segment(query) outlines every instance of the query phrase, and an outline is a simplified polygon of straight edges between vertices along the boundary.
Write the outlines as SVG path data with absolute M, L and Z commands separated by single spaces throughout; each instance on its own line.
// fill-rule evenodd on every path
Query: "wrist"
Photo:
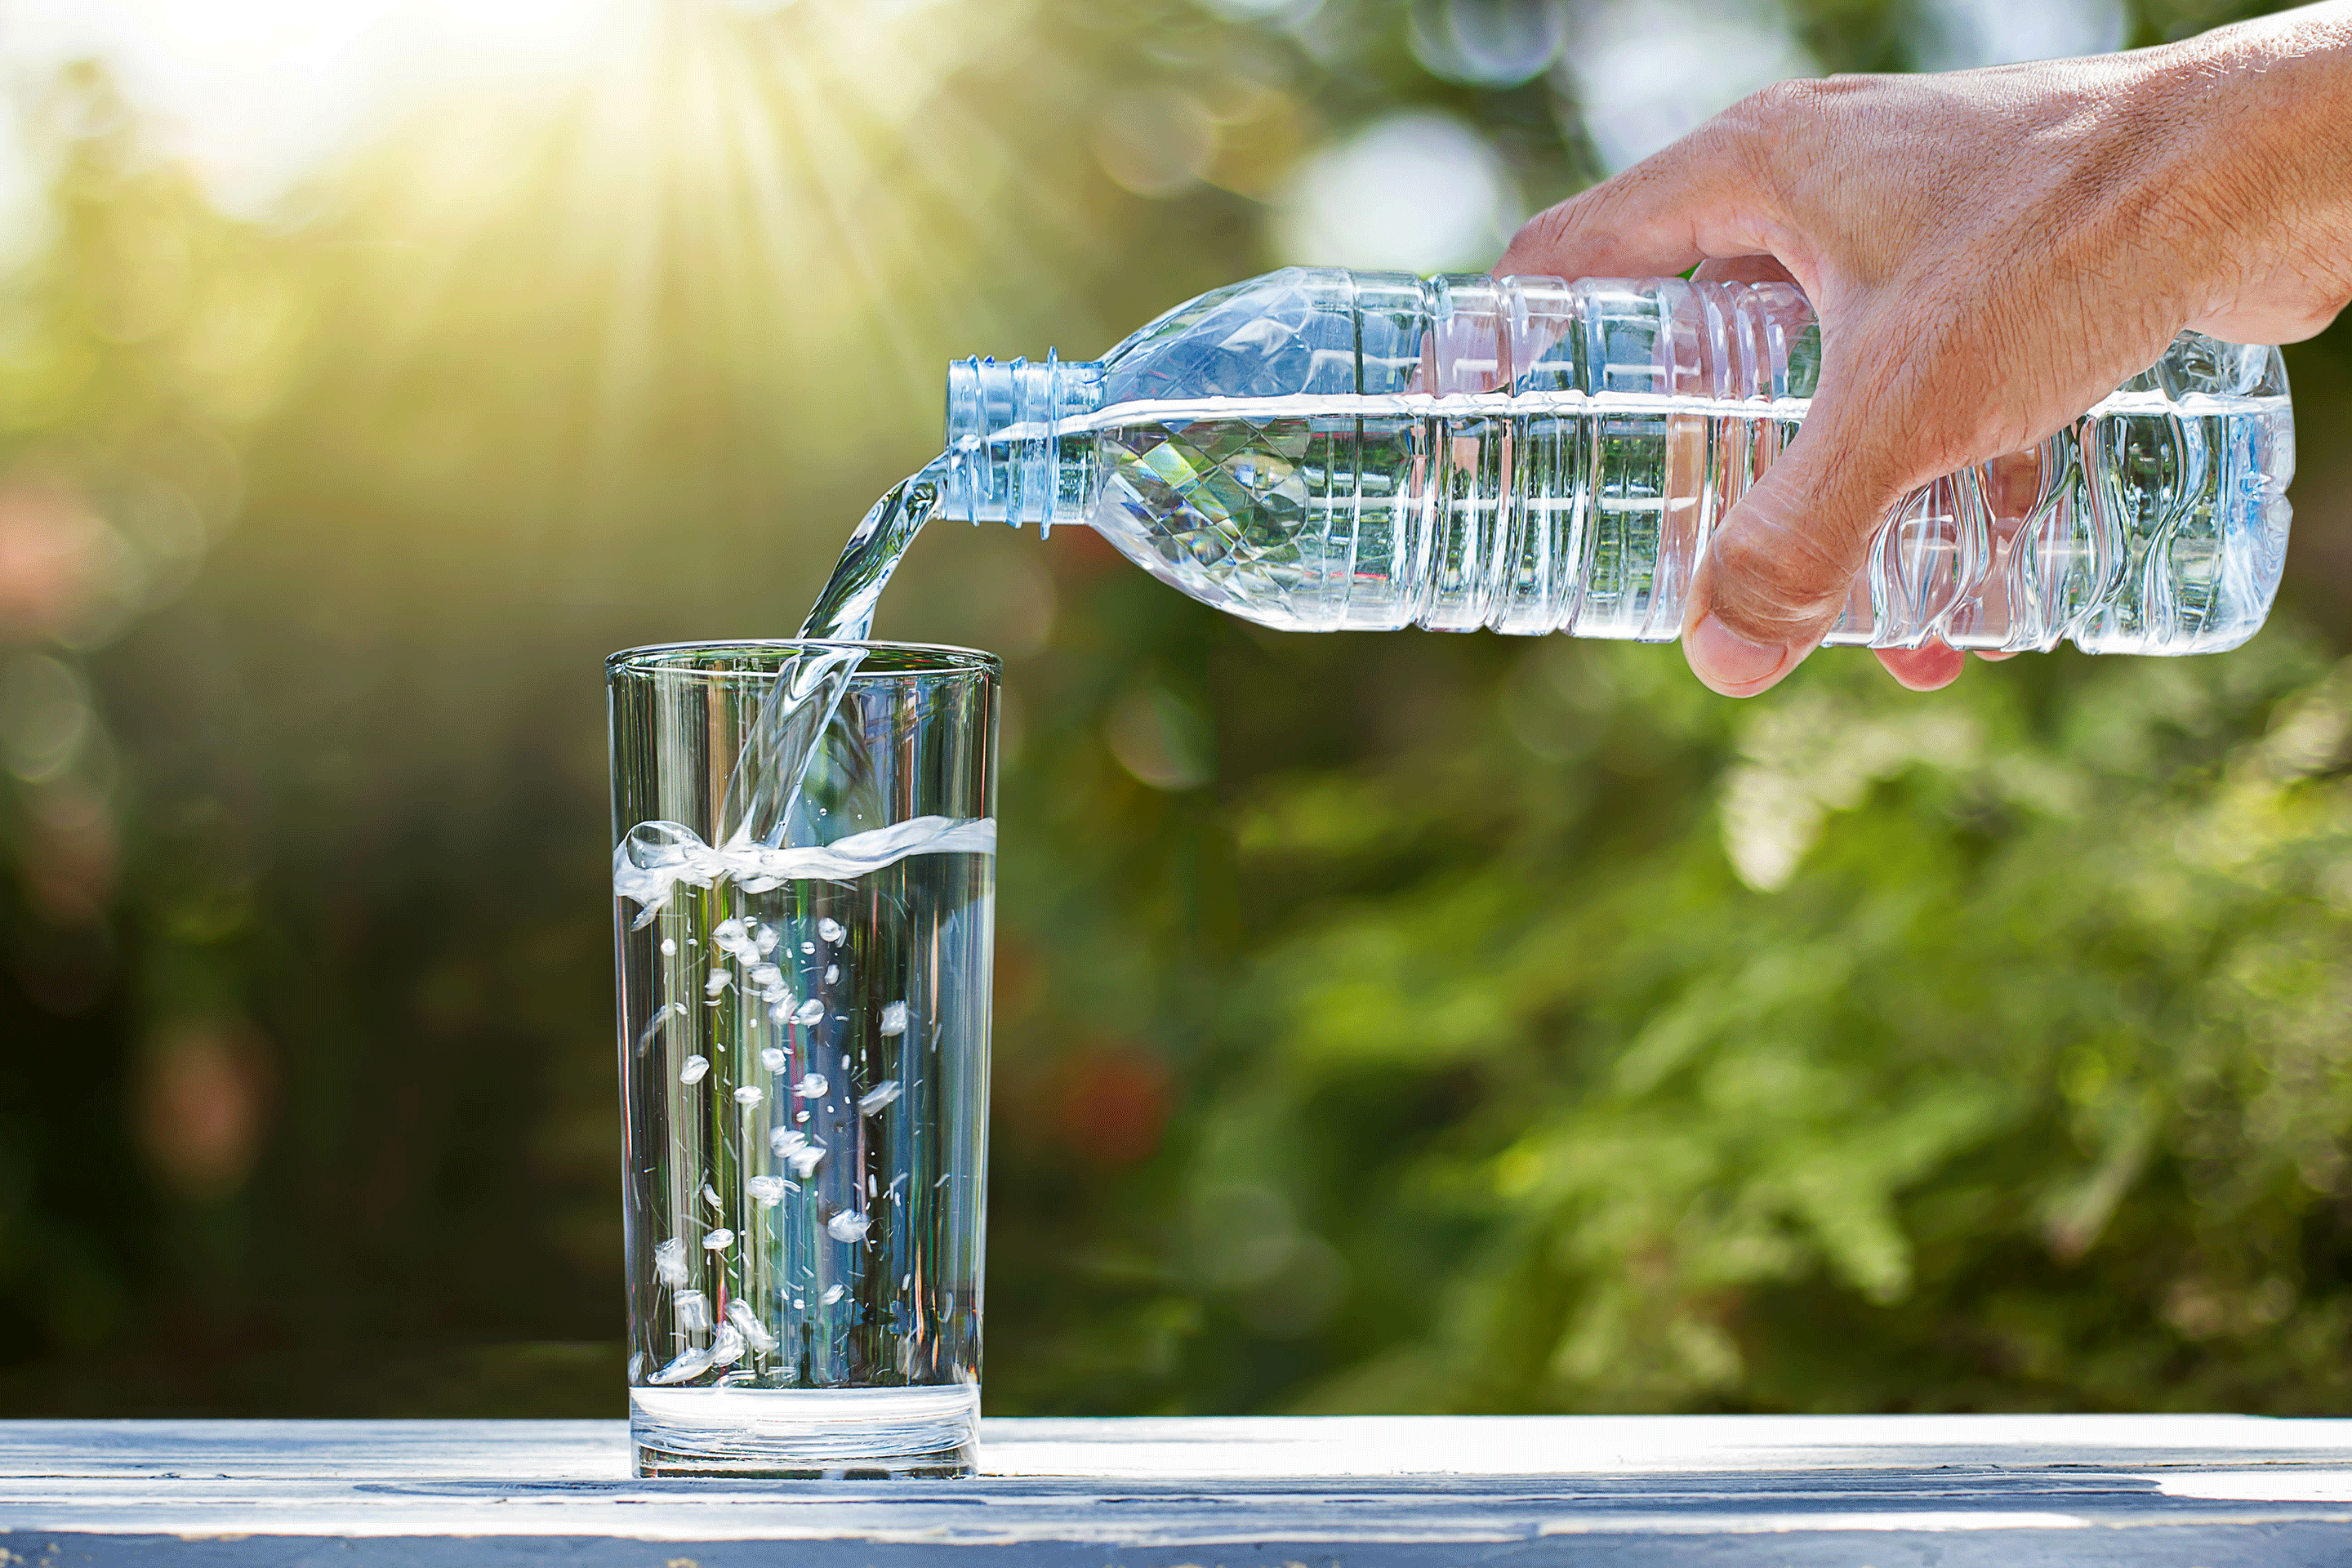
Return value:
M 2130 93 L 2154 148 L 2170 226 L 2208 267 L 2192 267 L 2210 297 L 2192 302 L 2199 311 L 2243 307 L 2247 297 L 2295 289 L 2341 304 L 2352 289 L 2352 3 L 2312 6 L 2225 27 L 2174 44 L 2122 57 L 2135 66 Z

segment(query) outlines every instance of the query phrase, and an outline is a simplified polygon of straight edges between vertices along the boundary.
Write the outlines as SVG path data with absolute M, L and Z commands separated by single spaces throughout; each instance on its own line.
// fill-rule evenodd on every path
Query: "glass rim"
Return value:
M 852 682 L 959 674 L 1002 677 L 1002 658 L 987 651 L 950 645 L 871 639 L 741 638 L 685 641 L 648 645 L 615 651 L 604 660 L 608 679 L 670 674 L 710 678 L 772 678 L 789 656 L 811 649 L 857 648 L 890 656 L 877 665 L 870 661 L 860 665 L 851 675 Z

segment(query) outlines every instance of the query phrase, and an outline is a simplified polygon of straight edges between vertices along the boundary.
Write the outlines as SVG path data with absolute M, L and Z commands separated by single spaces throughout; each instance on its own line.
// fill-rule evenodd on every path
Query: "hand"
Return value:
M 1769 689 L 1811 651 L 1835 617 L 1873 537 L 1905 495 L 1938 476 L 2039 443 L 2155 360 L 2183 327 L 2239 342 L 2288 342 L 2320 331 L 2352 297 L 2352 2 L 2313 6 L 2143 52 L 1932 76 L 1833 78 L 1768 88 L 1638 166 L 1532 218 L 1509 245 L 1496 273 L 1632 277 L 1671 275 L 1705 262 L 1702 277 L 1790 277 L 1805 290 L 1822 323 L 1822 375 L 1801 435 L 1723 521 L 1694 582 L 1684 629 L 1685 655 L 1700 679 L 1719 693 L 1747 697 Z M 1934 643 L 1879 656 L 1904 685 L 1927 690 L 1958 678 L 1964 656 Z

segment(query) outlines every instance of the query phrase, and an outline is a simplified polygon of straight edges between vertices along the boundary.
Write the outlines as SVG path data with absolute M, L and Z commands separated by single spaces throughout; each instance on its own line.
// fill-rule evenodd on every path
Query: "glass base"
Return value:
M 632 1388 L 631 1427 L 638 1476 L 650 1477 L 710 1476 L 845 1479 L 915 1477 L 950 1478 L 971 1475 L 976 1466 L 980 1394 L 977 1384 L 861 1389 Z

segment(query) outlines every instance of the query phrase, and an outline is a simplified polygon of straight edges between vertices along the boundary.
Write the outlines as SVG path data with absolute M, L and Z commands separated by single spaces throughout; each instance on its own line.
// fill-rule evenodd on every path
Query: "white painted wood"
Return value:
M 333 1545 L 334 1562 L 362 1564 L 561 1562 L 576 1568 L 784 1562 L 821 1568 L 885 1568 L 893 1563 L 1283 1565 L 1457 1568 L 1465 1563 L 1826 1564 L 2081 1563 L 2191 1564 L 2352 1562 L 2352 1422 L 2220 1416 L 1965 1416 L 1956 1417 L 1374 1417 L 987 1421 L 982 1477 L 963 1482 L 637 1481 L 622 1422 L 0 1422 L 0 1568 L 180 1563 L 298 1563 Z

